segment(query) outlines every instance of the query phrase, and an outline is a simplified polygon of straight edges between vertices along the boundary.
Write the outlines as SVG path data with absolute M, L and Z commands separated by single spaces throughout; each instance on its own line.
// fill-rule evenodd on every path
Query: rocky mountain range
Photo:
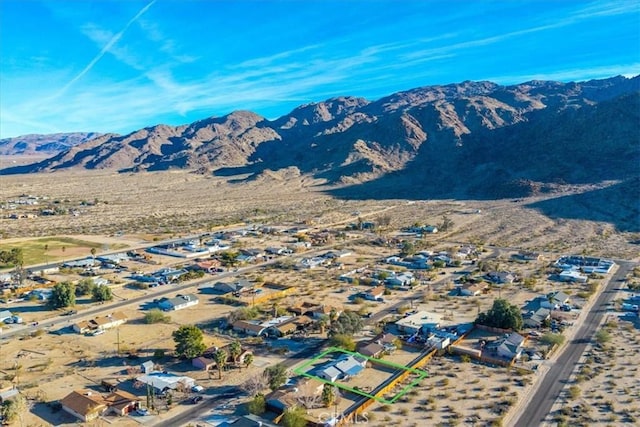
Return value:
M 99 133 L 91 132 L 77 132 L 75 133 L 37 134 L 31 134 L 10 138 L 0 139 L 0 155 L 31 155 L 35 154 L 42 155 L 53 155 L 99 136 Z
M 397 197 L 511 197 L 549 191 L 556 185 L 632 179 L 640 175 L 640 76 L 629 78 L 619 76 L 607 79 L 567 83 L 548 81 L 533 81 L 505 87 L 491 82 L 472 82 L 419 88 L 393 94 L 375 101 L 352 97 L 340 97 L 301 106 L 273 121 L 247 111 L 237 111 L 222 117 L 212 117 L 182 126 L 156 125 L 125 135 L 105 134 L 69 148 L 42 162 L 3 170 L 0 174 L 43 172 L 70 168 L 113 169 L 124 172 L 151 171 L 181 168 L 227 176 L 246 174 L 252 179 L 282 170 L 311 175 L 332 184 L 350 185 L 351 190 L 359 194 L 376 194 L 384 188 Z

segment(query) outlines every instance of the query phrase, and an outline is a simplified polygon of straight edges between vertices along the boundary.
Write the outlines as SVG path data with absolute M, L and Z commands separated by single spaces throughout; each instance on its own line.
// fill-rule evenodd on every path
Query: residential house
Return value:
M 166 283 L 171 283 L 176 281 L 182 276 L 188 272 L 182 269 L 178 270 L 169 268 L 164 268 L 152 274 L 158 281 Z
M 385 284 L 389 287 L 399 289 L 406 289 L 410 287 L 415 283 L 415 279 L 414 274 L 408 271 L 397 274 L 391 275 L 393 276 L 385 278 Z
M 182 309 L 187 308 L 191 306 L 197 305 L 199 302 L 198 298 L 192 294 L 185 295 L 179 295 L 173 298 L 165 298 L 161 300 L 158 304 L 159 308 L 165 311 L 173 311 Z
M 95 325 L 89 321 L 85 320 L 84 320 L 77 322 L 72 325 L 72 328 L 76 333 L 83 334 L 87 333 L 94 329 Z
M 550 302 L 553 307 L 554 308 L 558 308 L 563 305 L 568 303 L 570 299 L 569 295 L 561 291 L 554 291 L 556 292 L 549 293 L 547 296 L 548 301 Z
M 518 253 L 513 255 L 513 257 L 524 261 L 539 261 L 544 259 L 543 255 L 537 252 L 529 251 L 522 251 Z
M 366 363 L 366 359 L 359 357 L 351 355 L 346 355 L 340 358 L 334 366 L 342 373 L 341 378 L 346 378 L 353 377 L 357 375 L 365 369 Z
M 330 382 L 334 382 L 338 380 L 342 376 L 342 372 L 333 365 L 330 365 L 320 370 L 317 374 L 317 376 L 326 380 Z
M 249 292 L 254 290 L 257 284 L 243 279 L 235 282 L 230 283 L 220 282 L 215 283 L 213 288 L 217 291 L 224 294 L 229 293 L 239 294 Z
M 376 287 L 371 289 L 366 292 L 364 298 L 368 300 L 377 301 L 382 300 L 386 289 L 384 286 L 378 286 Z
M 511 360 L 520 358 L 522 353 L 525 340 L 526 338 L 514 332 L 507 336 L 490 344 L 485 348 L 489 349 L 493 353 L 501 357 Z
M 285 253 L 286 249 L 281 247 L 267 247 L 265 250 L 266 253 L 270 255 L 282 255 Z
M 141 364 L 141 372 L 145 374 L 148 374 L 155 371 L 155 365 L 153 361 L 149 360 L 150 361 L 146 361 Z
M 125 314 L 121 312 L 115 312 L 109 315 L 95 318 L 90 322 L 94 322 L 95 328 L 93 329 L 104 330 L 114 328 L 123 324 L 128 320 Z
M 140 398 L 128 392 L 121 390 L 117 390 L 104 397 L 104 401 L 108 407 L 107 414 L 114 414 L 120 416 L 125 416 L 138 408 L 140 402 Z
M 547 308 L 541 307 L 536 310 L 532 310 L 528 312 L 523 315 L 524 325 L 530 328 L 540 328 L 544 322 L 550 318 L 550 310 Z
M 256 323 L 252 323 L 244 320 L 239 320 L 232 323 L 233 331 L 241 333 L 252 336 L 260 336 L 264 334 L 267 328 L 261 325 Z
M 196 368 L 201 370 L 208 371 L 214 369 L 216 366 L 216 361 L 212 359 L 205 357 L 204 358 L 203 356 L 192 359 L 192 366 Z
M 395 322 L 398 331 L 412 335 L 419 333 L 424 333 L 430 330 L 438 329 L 440 326 L 441 316 L 433 313 L 429 313 L 425 311 L 419 311 L 411 315 L 405 317 Z
M 303 330 L 311 324 L 313 323 L 313 320 L 309 317 L 305 315 L 301 315 L 303 316 L 298 316 L 294 317 L 292 321 L 296 326 L 298 330 Z
M 343 312 L 340 308 L 323 304 L 316 306 L 310 310 L 311 314 L 314 319 L 319 319 L 325 316 L 334 316 L 338 317 Z
M 64 411 L 74 416 L 84 422 L 88 422 L 97 418 L 107 410 L 107 405 L 106 403 L 100 394 L 87 390 L 82 390 L 78 391 L 73 391 L 62 399 L 60 403 Z
M 457 288 L 458 295 L 463 296 L 476 296 L 480 295 L 487 289 L 488 285 L 484 282 L 480 282 L 476 283 L 465 283 Z
M 105 330 L 117 327 L 124 323 L 128 320 L 126 316 L 123 312 L 115 312 L 109 315 L 99 317 L 89 320 L 85 320 L 75 323 L 72 327 L 75 332 L 82 334 L 97 330 Z
M 515 273 L 500 271 L 501 272 L 496 271 L 492 271 L 486 274 L 486 279 L 496 284 L 509 284 L 513 283 L 516 279 Z
M 563 270 L 563 271 L 557 275 L 557 279 L 563 282 L 567 282 L 586 283 L 589 277 L 581 273 L 577 270 L 571 269 Z
M 276 325 L 269 326 L 267 329 L 267 333 L 271 336 L 281 337 L 292 334 L 299 328 L 294 322 L 294 317 L 288 321 L 280 323 Z
M 137 377 L 136 380 L 140 383 L 154 387 L 155 391 L 160 394 L 164 393 L 168 390 L 175 390 L 179 388 L 189 389 L 195 385 L 195 379 L 185 376 L 180 376 L 169 373 L 159 372 L 153 372 Z
M 376 358 L 380 357 L 384 351 L 384 347 L 382 345 L 375 342 L 372 342 L 361 348 L 358 352 L 363 355 Z
M 308 301 L 304 301 L 306 302 L 299 303 L 295 305 L 288 308 L 287 310 L 290 312 L 295 314 L 299 316 L 304 315 L 311 315 L 313 309 L 317 307 L 318 305 L 317 303 L 313 303 Z
M 207 273 L 216 273 L 221 266 L 221 261 L 214 259 L 210 259 L 212 260 L 200 261 L 197 262 L 185 268 L 188 270 L 197 271 L 203 271 Z
M 311 258 L 304 258 L 300 260 L 296 266 L 296 268 L 301 269 L 312 269 L 320 266 L 326 263 L 326 259 L 321 257 L 313 257 Z
M 254 415 L 245 415 L 238 418 L 231 419 L 222 421 L 220 424 L 217 424 L 218 427 L 280 427 L 258 416 Z

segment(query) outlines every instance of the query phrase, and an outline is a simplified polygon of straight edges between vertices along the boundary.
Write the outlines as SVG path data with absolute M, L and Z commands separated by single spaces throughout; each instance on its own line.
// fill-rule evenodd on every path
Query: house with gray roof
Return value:
M 183 309 L 198 304 L 199 302 L 198 298 L 192 294 L 186 295 L 179 295 L 173 298 L 166 298 L 162 300 L 157 304 L 159 308 L 165 311 L 173 311 Z

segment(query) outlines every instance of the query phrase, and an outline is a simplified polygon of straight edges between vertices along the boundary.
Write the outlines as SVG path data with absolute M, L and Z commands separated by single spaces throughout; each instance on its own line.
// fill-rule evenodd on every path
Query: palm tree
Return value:
M 234 363 L 237 363 L 238 358 L 242 352 L 242 348 L 240 343 L 237 339 L 236 341 L 232 342 L 229 347 L 230 351 L 230 355 Z
M 218 349 L 214 354 L 214 359 L 216 362 L 217 367 L 219 374 L 219 379 L 222 379 L 222 371 L 226 364 L 228 358 L 228 354 L 225 350 L 221 349 Z

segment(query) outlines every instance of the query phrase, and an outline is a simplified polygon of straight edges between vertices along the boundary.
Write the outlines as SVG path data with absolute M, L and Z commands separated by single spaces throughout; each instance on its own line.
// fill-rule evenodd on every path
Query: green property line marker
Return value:
M 295 374 L 309 378 L 314 379 L 323 383 L 338 387 L 339 389 L 344 390 L 387 404 L 392 404 L 414 387 L 421 381 L 429 375 L 421 370 L 404 366 L 396 363 L 363 355 L 359 353 L 350 351 L 335 347 L 330 347 L 320 354 L 306 362 L 299 367 L 293 370 Z M 397 369 L 407 371 L 419 376 L 416 379 L 402 389 L 398 394 L 394 395 L 392 399 L 388 400 L 381 397 L 375 396 L 360 390 L 352 388 L 337 382 L 332 382 L 306 372 L 306 368 L 332 353 L 341 353 L 359 357 L 365 359 L 373 364 L 383 365 Z

